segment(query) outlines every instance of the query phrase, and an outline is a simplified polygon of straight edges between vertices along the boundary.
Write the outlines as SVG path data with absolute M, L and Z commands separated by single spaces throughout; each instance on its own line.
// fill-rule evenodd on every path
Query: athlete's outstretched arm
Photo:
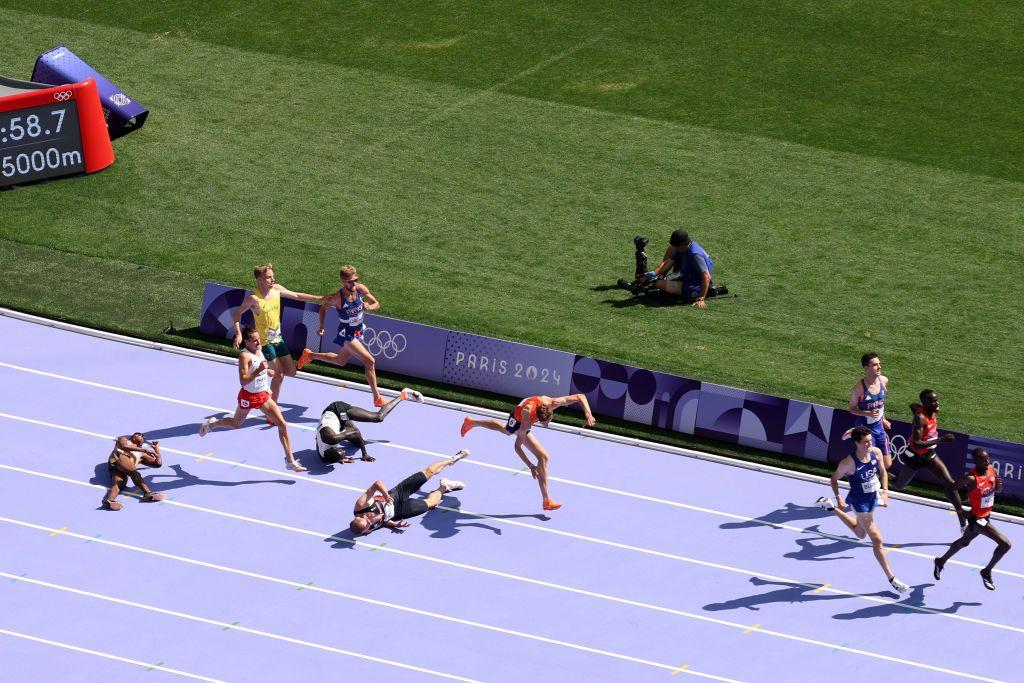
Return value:
M 233 348 L 237 349 L 241 346 L 242 338 L 240 324 L 241 317 L 245 312 L 258 307 L 258 301 L 254 294 L 250 294 L 244 298 L 243 303 L 232 313 L 232 321 L 235 332 L 232 344 Z
M 562 406 L 575 404 L 579 404 L 584 414 L 587 426 L 593 426 L 596 422 L 585 395 L 581 393 L 571 395 L 553 398 L 551 404 L 552 410 Z
M 277 283 L 273 287 L 278 290 L 282 296 L 306 302 L 315 303 L 322 303 L 324 297 L 298 292 L 294 292 Z

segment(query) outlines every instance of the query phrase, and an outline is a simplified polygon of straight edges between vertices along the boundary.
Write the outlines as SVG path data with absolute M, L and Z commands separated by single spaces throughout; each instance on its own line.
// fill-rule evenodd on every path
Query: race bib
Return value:
M 281 339 L 281 328 L 268 328 L 266 332 L 266 336 L 269 343 L 275 343 Z
M 248 400 L 244 399 L 240 399 L 239 402 L 240 407 L 245 408 L 249 408 L 250 404 Z
M 980 508 L 991 508 L 994 504 L 994 493 L 990 493 L 990 494 L 982 496 L 980 503 Z
M 873 493 L 879 491 L 880 487 L 880 483 L 876 475 L 870 479 L 861 482 L 862 490 L 865 493 Z

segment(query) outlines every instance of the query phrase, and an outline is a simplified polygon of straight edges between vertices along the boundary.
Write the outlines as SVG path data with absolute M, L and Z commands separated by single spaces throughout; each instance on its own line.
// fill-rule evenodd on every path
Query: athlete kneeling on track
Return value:
M 373 483 L 356 501 L 353 512 L 354 517 L 350 523 L 350 531 L 355 535 L 363 535 L 383 527 L 398 531 L 410 525 L 403 520 L 421 515 L 436 507 L 444 494 L 463 489 L 465 485 L 459 481 L 441 479 L 438 488 L 424 498 L 411 498 L 412 494 L 416 492 L 431 478 L 443 470 L 469 455 L 469 450 L 461 450 L 450 458 L 433 464 L 422 470 L 408 477 L 391 489 L 386 489 L 384 484 L 379 480 Z
M 376 460 L 366 452 L 366 442 L 355 422 L 364 422 L 379 423 L 403 400 L 422 402 L 424 398 L 420 392 L 407 388 L 402 390 L 398 397 L 390 401 L 377 411 L 371 411 L 357 407 L 343 401 L 336 401 L 327 406 L 322 413 L 316 434 L 316 449 L 321 459 L 325 464 L 346 463 L 354 462 L 338 445 L 343 441 L 347 441 L 360 449 L 364 461 L 371 462 Z
M 129 437 L 121 436 L 116 440 L 114 448 L 108 458 L 108 468 L 113 482 L 102 502 L 104 508 L 114 511 L 122 510 L 123 505 L 115 500 L 129 478 L 143 493 L 141 500 L 145 502 L 158 502 L 165 499 L 164 494 L 152 492 L 137 469 L 140 464 L 152 467 L 161 467 L 163 462 L 158 441 L 153 441 L 147 450 L 144 434 L 136 432 Z

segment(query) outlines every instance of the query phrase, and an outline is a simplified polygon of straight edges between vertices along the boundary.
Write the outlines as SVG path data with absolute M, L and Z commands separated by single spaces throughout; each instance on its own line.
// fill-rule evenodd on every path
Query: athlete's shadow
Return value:
M 343 447 L 346 456 L 353 458 L 355 462 L 351 463 L 336 463 L 332 464 L 324 463 L 315 449 L 307 449 L 300 451 L 295 451 L 293 454 L 298 461 L 307 469 L 307 474 L 314 476 L 321 476 L 333 473 L 340 467 L 351 467 L 361 465 L 371 464 L 362 461 L 360 451 L 356 446 L 349 444 Z
M 800 550 L 784 554 L 784 557 L 804 561 L 828 561 L 844 559 L 852 559 L 853 555 L 844 555 L 833 557 L 828 556 L 853 550 L 864 546 L 850 540 L 837 539 L 823 536 L 815 536 L 810 538 L 797 538 L 796 542 Z M 818 533 L 817 524 L 806 529 L 811 532 Z
M 769 527 L 777 529 L 773 524 L 789 524 L 806 520 L 819 520 L 831 516 L 830 512 L 814 506 L 797 505 L 793 503 L 787 503 L 784 507 L 776 509 L 759 517 L 750 520 L 739 522 L 728 522 L 720 525 L 721 529 L 726 530 Z
M 187 423 L 178 426 L 161 428 L 148 431 L 146 430 L 141 430 L 148 441 L 160 440 L 175 437 L 198 435 L 201 422 Z
M 846 600 L 856 596 L 823 592 L 819 593 L 815 592 L 823 588 L 825 584 L 802 584 L 786 582 L 769 581 L 756 576 L 749 579 L 753 586 L 780 586 L 779 590 L 738 598 L 724 602 L 705 605 L 704 609 L 710 611 L 722 611 L 742 608 L 756 611 L 760 609 L 759 605 L 775 603 L 798 603 L 839 600 Z M 892 598 L 894 594 L 888 591 L 863 595 L 867 597 L 883 597 Z
M 324 542 L 331 543 L 331 549 L 343 549 L 350 550 L 356 547 L 357 538 L 347 527 L 324 539 Z M 368 537 L 360 536 L 364 539 Z
M 488 530 L 499 536 L 503 532 L 500 528 L 478 521 L 473 521 L 465 515 L 460 514 L 461 503 L 458 498 L 447 496 L 442 498 L 440 505 L 433 510 L 427 512 L 422 519 L 422 526 L 431 531 L 431 538 L 449 538 L 455 535 L 465 528 L 474 527 Z
M 307 407 L 295 404 L 288 404 L 279 402 L 278 405 L 286 422 L 298 424 L 300 423 L 311 424 L 318 424 L 320 416 L 318 415 L 314 418 L 304 417 Z M 259 417 L 263 417 L 261 411 Z M 269 428 L 273 425 L 265 425 Z
M 963 607 L 970 606 L 981 606 L 982 603 L 956 601 L 948 607 L 940 609 L 926 606 L 924 602 L 924 593 L 925 589 L 935 584 L 929 583 L 911 586 L 911 591 L 908 596 L 896 603 L 890 604 L 880 604 L 860 609 L 853 612 L 833 615 L 833 619 L 844 620 L 884 617 L 900 614 L 908 614 L 927 615 L 935 613 L 946 614 L 955 614 Z M 913 609 L 913 607 L 924 608 L 926 609 Z
M 243 485 L 267 483 L 288 485 L 292 485 L 296 483 L 294 479 L 268 479 L 233 481 L 212 480 L 198 477 L 188 472 L 179 464 L 174 464 L 169 467 L 174 473 L 173 475 L 156 472 L 145 478 L 154 492 L 162 492 L 190 486 L 223 486 L 230 487 Z M 157 482 L 156 478 L 170 478 L 166 481 Z

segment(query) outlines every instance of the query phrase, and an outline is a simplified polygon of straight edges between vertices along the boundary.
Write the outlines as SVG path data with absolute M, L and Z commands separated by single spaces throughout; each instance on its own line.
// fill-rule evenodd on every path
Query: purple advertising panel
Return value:
M 968 453 L 976 448 L 982 448 L 987 451 L 990 457 L 990 462 L 1003 481 L 1003 488 L 998 496 L 1003 496 L 1024 499 L 1024 444 L 1003 441 L 976 436 L 969 436 L 967 448 Z M 973 467 L 973 463 L 969 456 L 965 458 L 964 468 L 955 470 L 950 468 L 952 476 L 956 477 L 968 474 Z
M 445 351 L 450 332 L 444 329 L 370 314 L 364 316 L 365 328 L 361 342 L 374 357 L 379 370 L 436 381 L 447 381 L 444 376 Z M 322 352 L 337 352 L 339 347 L 336 341 L 338 325 L 338 309 L 327 309 L 325 317 L 325 332 L 318 346 Z M 316 334 L 317 316 L 317 307 L 313 305 L 313 333 Z M 350 362 L 356 365 L 362 364 L 353 357 Z
M 826 462 L 828 457 L 829 439 L 836 410 L 830 407 L 790 399 L 788 403 L 783 437 L 782 452 L 789 455 Z
M 583 393 L 595 414 L 618 418 L 692 434 L 697 410 L 697 399 L 702 384 L 698 381 L 588 357 L 575 356 L 569 393 Z
M 244 299 L 250 292 L 237 287 L 229 287 L 215 283 L 207 282 L 204 289 L 199 329 L 204 334 L 221 338 L 231 338 L 233 334 L 232 314 L 242 303 Z M 247 314 L 242 319 L 242 324 L 252 324 L 252 314 Z
M 449 332 L 444 361 L 444 374 L 443 381 L 461 386 L 491 391 L 517 397 L 522 397 L 539 394 L 557 396 L 569 393 L 574 355 L 564 352 L 465 333 Z

